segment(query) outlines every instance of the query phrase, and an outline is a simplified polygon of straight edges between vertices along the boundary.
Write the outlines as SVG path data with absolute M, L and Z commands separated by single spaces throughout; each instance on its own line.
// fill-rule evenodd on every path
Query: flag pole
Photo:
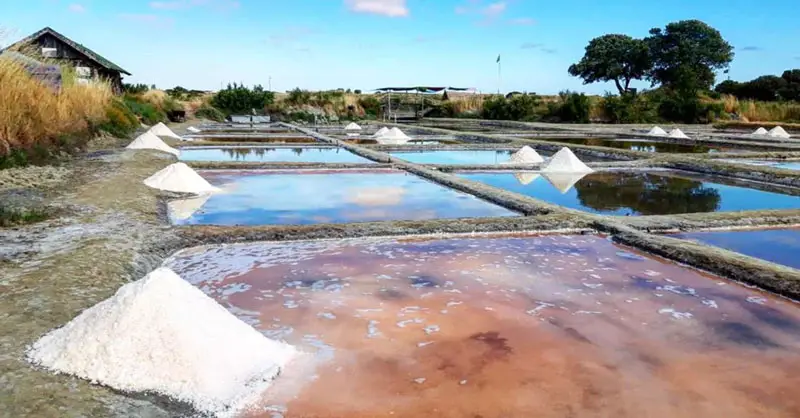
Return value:
M 497 93 L 499 96 L 501 89 L 501 57 L 499 54 L 497 59 L 498 71 L 498 88 Z

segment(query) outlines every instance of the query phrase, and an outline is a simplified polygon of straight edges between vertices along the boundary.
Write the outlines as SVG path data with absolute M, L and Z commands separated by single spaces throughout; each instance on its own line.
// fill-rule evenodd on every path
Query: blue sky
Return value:
M 167 0 L 1 0 L 0 5 L 0 42 L 6 45 L 47 25 L 98 52 L 134 74 L 125 82 L 141 82 L 167 88 L 179 85 L 189 88 L 216 89 L 230 80 L 267 86 L 271 80 L 272 90 L 348 88 L 368 90 L 387 85 L 445 85 L 476 88 L 485 92 L 518 90 L 548 94 L 567 89 L 596 93 L 614 89 L 613 85 L 598 84 L 585 86 L 566 72 L 568 65 L 579 60 L 589 39 L 608 33 L 622 33 L 642 38 L 650 28 L 683 19 L 700 19 L 717 28 L 737 50 L 730 77 L 741 81 L 765 74 L 780 74 L 784 69 L 800 67 L 800 26 L 794 21 L 796 0 L 761 0 L 756 7 L 752 0 L 674 0 L 667 2 L 623 0 L 568 0 L 554 1 L 532 0 Z M 496 58 L 501 53 L 502 79 L 498 81 Z

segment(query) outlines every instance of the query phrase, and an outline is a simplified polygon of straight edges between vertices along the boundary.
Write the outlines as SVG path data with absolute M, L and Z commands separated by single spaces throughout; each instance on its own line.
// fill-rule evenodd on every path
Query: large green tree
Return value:
M 615 34 L 607 34 L 591 40 L 585 49 L 585 54 L 579 62 L 570 66 L 568 72 L 573 76 L 582 78 L 585 84 L 597 82 L 614 82 L 620 94 L 628 92 L 631 81 L 641 79 L 647 74 L 651 67 L 650 56 L 648 52 L 648 45 L 643 40 L 635 39 L 627 35 Z
M 668 88 L 687 92 L 692 91 L 709 89 L 715 82 L 715 70 L 726 69 L 734 56 L 733 48 L 728 42 L 724 40 L 719 31 L 699 20 L 685 20 L 667 24 L 666 29 L 655 28 L 650 30 L 650 36 L 645 39 L 649 47 L 653 64 L 653 68 L 648 77 L 654 85 L 659 84 Z

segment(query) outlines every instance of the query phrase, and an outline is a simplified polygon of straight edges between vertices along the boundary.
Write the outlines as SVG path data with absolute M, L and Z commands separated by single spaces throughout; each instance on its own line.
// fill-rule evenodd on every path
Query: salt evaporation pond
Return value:
M 695 232 L 672 235 L 677 238 L 693 240 L 719 247 L 757 258 L 794 268 L 800 269 L 800 229 L 791 228 L 787 229 L 777 229 L 732 231 Z
M 427 151 L 409 151 L 389 152 L 390 155 L 417 164 L 441 164 L 464 165 L 482 165 L 499 164 L 508 162 L 512 154 L 517 150 L 431 150 Z M 579 157 L 584 161 L 600 161 L 601 159 L 594 157 L 583 157 Z M 540 155 L 547 157 L 553 154 L 552 152 L 537 150 Z
M 306 170 L 228 171 L 201 171 L 202 176 L 212 184 L 222 188 L 223 192 L 203 198 L 185 200 L 186 204 L 197 206 L 187 211 L 181 202 L 171 202 L 171 207 L 180 207 L 183 214 L 170 213 L 172 221 L 178 224 L 248 225 L 337 223 L 396 220 L 424 220 L 445 218 L 510 216 L 518 214 L 467 194 L 451 190 L 409 174 L 392 170 Z
M 432 416 L 465 417 L 532 417 L 599 416 L 632 417 L 751 416 L 800 417 L 800 308 L 795 303 L 636 252 L 597 236 L 512 237 L 402 240 L 384 239 L 231 245 L 189 249 L 166 261 L 168 266 L 269 337 L 285 340 L 317 356 L 317 367 L 300 372 L 287 369 L 264 397 L 263 405 L 247 417 L 310 417 L 409 417 Z
M 372 161 L 354 154 L 344 149 L 332 147 L 296 147 L 292 148 L 286 147 L 273 148 L 265 147 L 199 147 L 195 148 L 182 148 L 180 160 L 189 161 L 226 161 L 249 162 L 291 162 L 314 163 L 372 163 Z
M 734 163 L 761 166 L 766 166 L 774 168 L 778 168 L 792 170 L 800 170 L 800 161 L 791 161 L 769 160 L 758 160 L 743 159 L 739 160 L 725 160 Z
M 584 145 L 598 146 L 636 151 L 653 153 L 657 152 L 662 153 L 703 153 L 726 152 L 740 152 L 747 151 L 742 149 L 719 147 L 711 147 L 700 145 L 694 145 L 666 142 L 660 142 L 655 140 L 645 139 L 626 140 L 620 139 L 580 138 L 537 138 L 532 138 L 533 139 Z
M 800 196 L 765 191 L 739 185 L 721 183 L 722 179 L 711 182 L 701 178 L 695 178 L 686 173 L 629 171 L 604 171 L 587 174 L 552 174 L 542 175 L 532 172 L 509 173 L 505 172 L 470 172 L 458 174 L 462 177 L 566 207 L 589 212 L 611 215 L 659 215 L 688 213 L 800 208 Z

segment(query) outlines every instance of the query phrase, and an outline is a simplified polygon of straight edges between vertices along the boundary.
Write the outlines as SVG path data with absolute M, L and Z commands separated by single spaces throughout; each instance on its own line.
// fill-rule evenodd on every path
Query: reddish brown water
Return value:
M 315 355 L 317 364 L 310 372 L 285 371 L 261 405 L 246 417 L 684 417 L 800 417 L 800 310 L 795 303 L 657 259 L 649 258 L 596 236 L 548 236 L 404 241 L 390 240 L 256 244 L 196 249 L 181 253 L 167 264 L 270 337 L 283 339 Z

